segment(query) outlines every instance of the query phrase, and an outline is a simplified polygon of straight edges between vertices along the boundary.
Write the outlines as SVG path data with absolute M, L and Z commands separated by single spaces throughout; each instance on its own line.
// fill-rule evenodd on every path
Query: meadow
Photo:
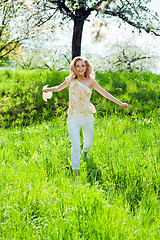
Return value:
M 0 127 L 7 128 L 13 126 L 25 126 L 37 123 L 41 123 L 54 117 L 58 117 L 67 112 L 68 106 L 68 88 L 58 93 L 54 93 L 52 99 L 45 103 L 42 98 L 42 87 L 47 84 L 50 86 L 57 85 L 64 81 L 65 77 L 69 74 L 66 72 L 44 71 L 17 70 L 13 71 L 9 70 L 0 70 Z M 159 92 L 159 86 L 160 76 L 155 74 L 147 73 L 136 73 L 96 72 L 96 79 L 101 86 L 123 102 L 128 102 L 130 106 L 129 110 L 124 110 L 112 102 L 108 101 L 94 90 L 93 91 L 91 102 L 96 106 L 98 117 L 108 116 L 117 114 L 122 116 L 127 115 L 134 119 L 145 118 L 150 118 L 160 115 Z
M 76 179 L 72 172 L 70 158 L 70 141 L 66 124 L 66 113 L 61 111 L 67 104 L 67 100 L 61 96 L 68 95 L 67 91 L 56 95 L 47 103 L 41 102 L 41 92 L 38 96 L 38 89 L 48 81 L 44 78 L 39 80 L 39 84 L 35 91 L 38 104 L 33 98 L 31 89 L 29 101 L 23 103 L 27 105 L 27 112 L 29 115 L 30 99 L 40 108 L 35 118 L 18 117 L 14 119 L 16 111 L 16 100 L 23 101 L 26 96 L 20 92 L 25 92 L 29 85 L 28 80 L 21 90 L 18 84 L 16 85 L 12 77 L 8 78 L 8 84 L 1 86 L 0 92 L 3 99 L 1 104 L 3 112 L 2 116 L 8 118 L 0 129 L 0 203 L 0 239 L 9 240 L 30 239 L 91 240 L 121 240 L 130 239 L 155 240 L 160 239 L 160 180 L 159 115 L 158 76 L 150 74 L 127 74 L 106 73 L 106 81 L 102 82 L 101 78 L 105 79 L 105 75 L 97 73 L 98 79 L 118 97 L 125 100 L 131 105 L 129 110 L 125 110 L 101 98 L 94 93 L 92 102 L 96 105 L 97 111 L 95 115 L 95 125 L 93 145 L 89 154 L 89 160 L 85 160 L 81 155 L 81 167 L 79 175 Z M 9 106 L 6 110 L 4 105 L 7 97 L 13 113 L 9 115 Z M 16 86 L 18 90 L 18 96 L 12 99 Z M 55 98 L 61 104 L 54 108 L 54 102 Z M 22 108 L 23 104 L 19 104 L 19 115 Z M 115 82 L 113 76 L 118 77 Z M 52 117 L 49 116 L 52 108 Z M 81 134 L 81 147 L 83 143 Z M 44 76 L 47 73 L 40 73 Z

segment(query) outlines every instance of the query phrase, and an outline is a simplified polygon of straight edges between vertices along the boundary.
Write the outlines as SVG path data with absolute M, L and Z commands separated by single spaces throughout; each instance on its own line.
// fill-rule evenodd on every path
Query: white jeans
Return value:
M 80 165 L 80 127 L 82 127 L 84 141 L 83 150 L 84 152 L 88 152 L 90 150 L 92 143 L 93 138 L 94 122 L 94 118 L 92 114 L 91 115 L 85 116 L 77 116 L 79 117 L 73 116 L 68 116 L 67 122 L 68 130 L 70 137 L 72 146 L 71 149 L 71 157 L 72 169 L 79 169 Z

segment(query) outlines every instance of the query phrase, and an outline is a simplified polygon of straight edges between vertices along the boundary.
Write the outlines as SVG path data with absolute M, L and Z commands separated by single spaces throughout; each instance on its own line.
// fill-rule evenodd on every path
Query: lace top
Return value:
M 69 104 L 68 115 L 80 116 L 83 115 L 88 115 L 96 112 L 96 110 L 93 104 L 90 103 L 91 93 L 92 95 L 92 90 L 87 86 L 83 84 L 76 79 L 72 79 L 69 77 L 67 77 L 66 80 L 69 87 Z

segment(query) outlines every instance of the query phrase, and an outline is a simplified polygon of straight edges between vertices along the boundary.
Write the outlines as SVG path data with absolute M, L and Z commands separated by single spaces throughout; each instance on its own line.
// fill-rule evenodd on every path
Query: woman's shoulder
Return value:
M 92 86 L 93 82 L 94 84 L 95 78 L 93 77 L 89 77 L 88 81 L 89 80 Z
M 92 82 L 96 79 L 94 77 L 90 77 L 90 79 Z
M 76 75 L 74 73 L 70 73 L 65 79 L 67 82 L 67 83 L 72 80 L 75 80 L 76 79 Z
M 67 83 L 68 84 L 72 79 L 71 75 L 70 75 L 66 77 L 65 80 Z

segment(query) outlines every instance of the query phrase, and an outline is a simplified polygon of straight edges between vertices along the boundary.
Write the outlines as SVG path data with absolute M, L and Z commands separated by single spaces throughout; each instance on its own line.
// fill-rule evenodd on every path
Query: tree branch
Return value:
M 58 0 L 54 1 L 56 0 L 49 0 L 50 3 L 58 5 L 57 6 L 57 7 L 62 14 L 65 15 L 66 15 L 72 19 L 74 19 L 75 16 L 71 10 L 65 5 L 65 1 L 63 0 L 62 1 Z
M 3 13 L 3 17 L 1 25 L 0 34 L 0 39 L 3 33 L 3 31 L 6 25 L 5 20 L 6 20 L 7 10 L 6 11 L 5 7 L 4 5 Z
M 106 14 L 113 16 L 118 17 L 123 20 L 123 21 L 128 23 L 130 25 L 138 29 L 142 29 L 148 33 L 150 33 L 150 32 L 157 36 L 160 36 L 160 33 L 157 33 L 155 30 L 159 30 L 158 31 L 160 30 L 159 28 L 155 29 L 154 31 L 154 29 L 148 26 L 148 27 L 141 25 L 140 22 L 134 22 L 130 20 L 129 19 L 127 16 L 125 16 L 123 12 L 117 12 L 106 10 L 105 13 Z
M 12 48 L 7 51 L 6 50 L 6 54 L 5 52 L 4 54 L 0 56 L 0 60 L 1 59 L 7 55 L 11 52 L 17 47 L 20 42 L 15 42 L 15 44 Z M 4 46 L 7 47 L 7 46 L 8 45 Z M 1 49 L 0 51 L 1 53 Z

